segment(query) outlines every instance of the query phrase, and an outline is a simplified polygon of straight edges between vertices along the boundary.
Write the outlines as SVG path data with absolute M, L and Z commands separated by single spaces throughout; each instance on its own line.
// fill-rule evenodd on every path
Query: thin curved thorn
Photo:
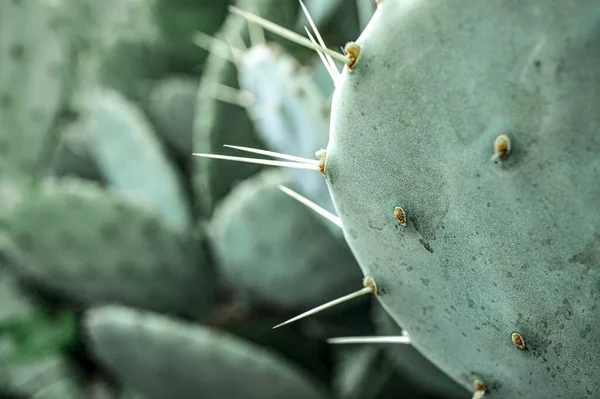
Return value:
M 335 71 L 331 69 L 331 65 L 330 65 L 325 57 L 325 56 L 320 50 L 316 50 L 318 55 L 325 67 L 333 82 L 334 86 L 336 86 L 337 79 L 339 74 L 339 70 L 338 72 L 336 68 Z M 314 38 L 306 26 L 305 30 L 311 41 L 316 44 L 316 42 Z
M 252 153 L 269 156 L 286 160 L 310 164 L 318 166 L 320 162 L 317 160 L 306 158 L 294 156 L 277 152 L 247 147 L 240 146 L 230 145 L 225 144 L 224 147 L 226 147 Z
M 191 40 L 197 45 L 210 53 L 218 55 L 235 64 L 243 57 L 244 52 L 241 50 L 232 46 L 228 43 L 215 38 L 203 32 L 197 31 Z
M 285 162 L 281 161 L 239 157 L 213 154 L 198 153 L 194 153 L 191 155 L 207 158 L 220 159 L 225 160 L 229 160 L 239 162 L 243 162 L 247 163 L 281 167 L 301 169 L 319 171 L 319 167 L 312 164 L 301 163 L 297 162 Z
M 343 226 L 340 218 L 307 198 L 292 190 L 280 184 L 278 188 L 291 197 L 295 199 L 308 207 L 317 213 L 341 228 L 343 228 Z
M 326 309 L 333 307 L 342 303 L 361 296 L 368 294 L 372 294 L 376 293 L 377 289 L 374 280 L 370 276 L 366 276 L 364 280 L 365 287 L 352 293 L 339 298 L 333 300 L 310 310 L 299 315 L 280 324 L 279 324 L 272 328 L 275 329 L 306 317 L 320 312 Z
M 377 343 L 386 344 L 390 343 L 397 344 L 410 344 L 410 338 L 406 336 L 375 336 L 371 337 L 365 336 L 363 337 L 339 337 L 327 339 L 327 342 L 331 344 L 373 344 Z
M 313 44 L 309 39 L 294 32 L 278 25 L 272 22 L 242 10 L 234 6 L 229 6 L 230 11 L 245 18 L 251 22 L 261 25 L 264 28 L 280 36 L 312 50 L 321 50 L 322 52 L 331 56 L 335 59 L 346 64 L 351 64 L 352 60 L 343 54 L 339 53 L 328 48 L 324 48 L 318 45 Z
M 299 0 L 302 9 L 314 33 L 317 38 L 319 44 L 322 48 L 326 48 L 324 41 L 321 36 L 316 25 L 304 3 L 302 0 Z M 338 75 L 339 72 L 331 56 L 325 55 L 326 59 L 333 71 L 337 72 Z M 308 34 L 308 29 L 307 32 Z
M 253 104 L 254 99 L 251 93 L 247 91 L 238 89 L 228 86 L 222 84 L 216 83 L 215 85 L 215 89 L 212 93 L 213 97 L 218 100 L 244 108 L 247 108 Z

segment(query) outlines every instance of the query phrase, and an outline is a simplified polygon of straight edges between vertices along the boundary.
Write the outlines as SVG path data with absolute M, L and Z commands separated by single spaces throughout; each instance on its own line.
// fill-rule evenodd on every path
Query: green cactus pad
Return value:
M 202 397 L 208 399 L 236 398 L 259 399 L 276 399 L 287 398 L 309 399 L 326 397 L 323 390 L 294 366 L 276 354 L 223 332 L 202 326 L 185 324 L 160 315 L 136 311 L 121 307 L 109 306 L 88 310 L 85 323 L 92 349 L 98 359 L 117 374 L 123 381 L 152 398 L 160 399 L 173 398 L 184 399 Z
M 327 178 L 348 241 L 363 270 L 377 281 L 380 303 L 407 332 L 417 350 L 472 392 L 476 378 L 486 383 L 489 398 L 595 398 L 599 396 L 600 368 L 600 319 L 596 311 L 600 292 L 600 65 L 600 6 L 597 1 L 559 2 L 402 1 L 383 0 L 357 43 L 363 48 L 353 72 L 345 68 L 333 99 L 332 120 L 327 162 Z M 497 135 L 506 134 L 513 140 L 509 156 L 492 163 Z M 408 224 L 404 228 L 394 216 L 395 206 L 404 208 Z M 523 350 L 513 343 L 512 332 L 520 333 L 526 344 Z
M 238 76 L 240 87 L 252 94 L 254 101 L 248 109 L 260 139 L 264 142 L 269 150 L 285 154 L 311 159 L 315 159 L 315 149 L 325 148 L 327 144 L 329 119 L 322 110 L 324 99 L 315 83 L 306 71 L 302 70 L 294 58 L 275 45 L 254 45 L 244 54 Z M 304 170 L 292 169 L 288 171 L 294 178 L 294 183 L 299 193 L 330 212 L 336 212 L 325 180 L 319 173 L 308 173 Z M 322 219 L 334 235 L 341 236 L 342 232 L 336 225 Z
M 460 385 L 434 365 L 411 345 L 401 344 L 387 344 L 385 348 L 386 357 L 390 360 L 395 368 L 421 391 L 426 394 L 438 396 L 447 399 L 471 399 L 471 394 Z M 383 309 L 379 303 L 374 303 L 373 309 L 371 315 L 377 331 L 377 335 L 386 336 L 399 336 L 403 334 L 403 329 L 397 325 L 393 318 Z
M 187 228 L 191 220 L 189 205 L 178 172 L 168 158 L 151 125 L 139 108 L 116 91 L 109 89 L 100 89 L 89 94 L 89 108 L 86 113 L 85 134 L 89 152 L 111 186 L 124 195 L 143 201 L 161 213 L 166 220 L 181 229 Z
M 193 147 L 192 138 L 196 97 L 198 86 L 197 80 L 184 77 L 170 77 L 160 81 L 154 86 L 150 95 L 149 107 L 149 113 L 157 128 L 167 142 L 172 146 L 186 159 L 191 157 L 190 151 Z
M 79 119 L 63 126 L 60 133 L 60 143 L 50 165 L 52 171 L 52 175 L 56 177 L 71 177 L 80 178 L 97 181 L 103 181 L 103 176 L 96 163 L 92 158 L 86 141 L 85 130 L 85 121 Z
M 200 317 L 211 305 L 214 279 L 204 255 L 199 248 L 201 243 L 171 227 L 150 209 L 103 190 L 93 184 L 71 181 L 58 184 L 48 184 L 29 194 L 0 219 L 2 238 L 2 256 L 9 260 L 10 270 L 22 278 L 44 286 L 86 303 L 118 302 L 165 312 L 177 312 Z
M 0 1 L 0 169 L 0 179 L 31 180 L 39 171 L 39 163 L 47 145 L 54 120 L 65 100 L 66 85 L 72 69 L 68 36 L 61 30 L 62 20 L 57 3 L 30 1 Z
M 286 308 L 306 307 L 319 305 L 338 296 L 344 295 L 360 286 L 361 276 L 350 251 L 345 242 L 338 240 L 321 223 L 320 216 L 279 189 L 279 184 L 293 188 L 293 182 L 288 172 L 271 168 L 241 183 L 219 204 L 214 214 L 209 231 L 223 277 L 242 295 L 252 302 L 264 302 Z

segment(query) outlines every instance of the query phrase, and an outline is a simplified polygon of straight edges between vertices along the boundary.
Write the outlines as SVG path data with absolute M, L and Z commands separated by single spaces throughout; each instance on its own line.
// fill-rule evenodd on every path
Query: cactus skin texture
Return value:
M 191 218 L 190 212 L 178 172 L 169 161 L 163 147 L 157 138 L 151 125 L 137 106 L 112 89 L 94 90 L 90 96 L 88 119 L 86 126 L 86 136 L 91 154 L 111 186 L 122 194 L 145 202 L 163 215 L 165 219 L 182 230 L 189 226 Z
M 166 142 L 178 151 L 180 157 L 189 158 L 189 149 L 193 148 L 192 141 L 192 135 L 195 103 L 198 86 L 196 80 L 185 77 L 179 77 L 175 76 L 164 79 L 156 83 L 151 92 L 148 109 L 152 120 Z
M 212 328 L 178 322 L 163 315 L 137 311 L 117 306 L 93 308 L 87 312 L 85 324 L 94 353 L 101 362 L 121 375 L 124 381 L 152 399 L 178 398 L 182 399 L 202 397 L 208 399 L 236 398 L 261 399 L 279 398 L 322 399 L 327 397 L 324 390 L 294 366 L 274 353 Z
M 73 68 L 69 63 L 70 39 L 62 28 L 64 16 L 59 5 L 27 1 L 2 1 L 0 7 L 0 178 L 4 180 L 29 181 L 40 172 L 40 161 L 47 149 L 50 132 L 66 96 Z
M 345 70 L 333 98 L 327 165 L 328 183 L 348 241 L 364 272 L 376 279 L 380 303 L 409 334 L 415 347 L 445 372 L 471 391 L 476 378 L 489 388 L 485 398 L 597 398 L 600 394 L 600 325 L 597 307 L 600 294 L 600 57 L 600 4 L 596 1 L 560 2 L 399 1 L 384 0 L 358 41 L 363 50 L 354 71 Z M 512 138 L 512 154 L 498 163 L 490 162 L 493 141 L 502 133 Z M 402 206 L 409 223 L 405 228 L 394 219 L 393 207 Z M 517 349 L 510 337 L 517 330 L 527 342 L 525 350 Z
M 421 390 L 426 393 L 447 399 L 469 399 L 471 396 L 467 390 L 436 367 L 411 345 L 404 345 L 392 344 L 387 347 L 386 354 L 387 358 L 391 361 L 394 367 Z M 378 335 L 387 336 L 398 336 L 403 334 L 403 331 L 389 314 L 383 309 L 379 303 L 375 303 L 371 312 L 371 318 L 375 324 Z
M 203 316 L 211 309 L 214 292 L 213 288 L 214 277 L 197 240 L 171 226 L 149 209 L 106 191 L 95 185 L 74 180 L 65 180 L 60 183 L 50 183 L 24 195 L 23 200 L 0 217 L 0 255 L 12 272 L 20 278 L 73 298 L 86 305 L 102 304 L 115 302 L 170 313 L 176 313 L 198 318 Z
M 261 172 L 236 186 L 216 209 L 208 231 L 220 266 L 223 279 L 228 281 L 238 293 L 252 303 L 276 305 L 282 308 L 299 308 L 316 306 L 336 296 L 341 296 L 350 290 L 361 277 L 358 268 L 346 243 L 338 239 L 322 226 L 320 216 L 316 215 L 308 208 L 289 197 L 278 188 L 279 184 L 293 187 L 292 180 L 287 171 L 269 169 Z M 307 284 L 297 284 L 301 280 Z

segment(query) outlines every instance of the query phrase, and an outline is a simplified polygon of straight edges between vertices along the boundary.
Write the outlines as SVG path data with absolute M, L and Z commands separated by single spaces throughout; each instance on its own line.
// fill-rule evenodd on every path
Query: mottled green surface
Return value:
M 193 147 L 192 139 L 196 97 L 198 86 L 198 80 L 182 76 L 175 76 L 158 81 L 152 89 L 149 98 L 149 113 L 150 117 L 156 126 L 157 130 L 168 144 L 175 148 L 178 153 L 185 159 L 190 159 L 192 156 L 190 151 Z
M 65 99 L 65 94 L 74 65 L 70 64 L 70 37 L 65 33 L 60 7 L 47 4 L 37 4 L 31 1 L 1 1 L 0 6 L 0 179 L 30 180 L 40 172 L 39 167 L 40 158 L 49 141 L 49 135 L 55 119 Z
M 83 133 L 91 156 L 99 167 L 110 186 L 123 195 L 145 203 L 162 215 L 167 222 L 182 230 L 189 226 L 191 218 L 188 200 L 183 189 L 181 176 L 167 155 L 152 126 L 140 109 L 117 92 L 109 89 L 91 91 L 87 99 L 87 108 L 84 114 Z
M 139 204 L 124 199 L 91 184 L 72 181 L 58 184 L 50 184 L 26 195 L 21 203 L 2 216 L 0 226 L 2 257 L 8 261 L 12 271 L 21 277 L 88 304 L 117 302 L 170 313 L 174 312 L 197 316 L 204 314 L 212 304 L 213 289 L 210 283 L 214 278 L 200 248 L 200 242 L 165 223 L 157 214 Z
M 325 100 L 318 87 L 306 70 L 302 70 L 299 63 L 289 54 L 283 51 L 279 46 L 255 45 L 246 52 L 238 76 L 240 88 L 252 94 L 254 100 L 249 109 L 257 134 L 269 150 L 285 154 L 311 159 L 315 159 L 315 152 L 327 146 L 328 136 L 329 113 L 322 110 Z M 292 169 L 288 172 L 293 178 L 299 193 L 330 212 L 335 211 L 326 182 L 319 173 L 298 169 Z M 341 230 L 335 225 L 322 218 L 326 227 L 335 235 L 341 237 Z M 329 85 L 334 86 L 330 77 Z
M 295 366 L 276 354 L 212 328 L 185 324 L 158 314 L 144 313 L 121 307 L 109 306 L 90 310 L 87 315 L 86 327 L 95 355 L 103 364 L 119 373 L 126 382 L 153 399 L 163 399 L 178 398 L 182 399 L 202 397 L 208 399 L 236 398 L 259 399 L 309 399 L 326 398 L 325 391 Z
M 293 182 L 287 171 L 272 169 L 262 172 L 238 185 L 219 205 L 214 214 L 210 227 L 210 233 L 223 276 L 234 288 L 238 295 L 244 296 L 252 303 L 266 303 L 284 308 L 298 308 L 315 306 L 350 292 L 360 285 L 361 277 L 358 266 L 345 242 L 336 238 L 321 223 L 320 218 L 304 205 L 293 199 L 279 189 L 279 185 L 294 187 Z
M 412 344 L 388 344 L 384 346 L 386 356 L 400 373 L 423 392 L 434 395 L 438 395 L 443 398 L 448 399 L 470 399 L 472 395 L 456 382 L 440 370 L 419 352 Z M 399 336 L 403 334 L 403 330 L 382 307 L 379 303 L 375 303 L 371 312 L 371 317 L 376 327 L 377 335 L 386 336 Z
M 600 293 L 600 67 L 600 6 L 596 1 L 564 2 L 395 1 L 384 0 L 359 41 L 364 51 L 354 72 L 345 72 L 334 97 L 327 172 L 333 198 L 345 227 L 345 235 L 362 268 L 378 282 L 380 302 L 408 332 L 416 348 L 471 391 L 475 377 L 487 383 L 490 398 L 595 398 L 600 386 L 599 344 L 597 304 Z M 491 162 L 493 138 L 505 132 L 512 138 L 513 151 L 509 159 L 498 164 Z M 407 210 L 408 227 L 399 227 L 391 212 L 396 204 Z M 520 331 L 529 349 L 519 351 L 511 341 L 511 332 Z

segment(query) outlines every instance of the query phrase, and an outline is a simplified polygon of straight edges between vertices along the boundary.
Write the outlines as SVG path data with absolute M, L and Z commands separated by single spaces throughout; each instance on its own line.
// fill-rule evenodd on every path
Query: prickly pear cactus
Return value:
M 85 114 L 84 133 L 90 153 L 112 188 L 124 195 L 144 202 L 159 212 L 170 223 L 183 230 L 189 226 L 191 217 L 188 201 L 178 172 L 167 157 L 166 151 L 157 138 L 151 125 L 141 110 L 134 104 L 112 89 L 99 89 L 90 92 L 87 101 L 88 108 Z
M 211 54 L 206 63 L 204 76 L 200 83 L 196 101 L 195 120 L 193 126 L 193 152 L 216 152 L 221 150 L 223 145 L 233 142 L 242 142 L 246 146 L 257 146 L 260 142 L 253 131 L 251 123 L 244 109 L 236 105 L 223 102 L 216 98 L 220 85 L 235 86 L 236 82 L 236 71 L 234 65 L 217 54 Z M 195 191 L 199 200 L 195 207 L 198 214 L 208 215 L 212 213 L 217 202 L 225 196 L 238 180 L 245 179 L 260 169 L 257 165 L 243 166 L 233 164 L 222 166 L 212 160 L 199 158 L 194 160 L 195 173 L 193 179 Z M 243 20 L 229 16 L 221 29 L 224 39 L 228 40 L 241 32 L 245 25 Z
M 489 398 L 598 398 L 600 386 L 600 336 L 594 332 L 600 328 L 597 306 L 600 295 L 600 30 L 600 6 L 597 1 L 559 2 L 400 1 L 383 0 L 357 43 L 362 47 L 360 57 L 352 72 L 345 68 L 334 95 L 326 170 L 331 193 L 345 229 L 345 235 L 364 272 L 377 281 L 379 301 L 410 336 L 415 347 L 472 392 L 475 379 L 484 382 Z M 495 140 L 505 134 L 511 143 Z
M 271 170 L 263 171 L 236 186 L 215 210 L 209 230 L 216 256 L 219 260 L 223 279 L 233 286 L 238 294 L 251 303 L 275 305 L 281 308 L 298 308 L 318 305 L 338 295 L 344 294 L 353 287 L 356 281 L 360 281 L 360 273 L 350 251 L 345 242 L 337 240 L 328 230 L 323 228 L 319 216 L 281 191 L 279 185 L 292 186 L 292 180 L 287 171 Z M 299 284 L 302 280 L 307 284 Z
M 149 111 L 150 117 L 167 143 L 174 147 L 180 155 L 186 159 L 191 156 L 190 149 L 193 148 L 192 141 L 192 135 L 195 103 L 198 86 L 197 80 L 185 77 L 170 77 L 156 83 L 151 92 L 149 99 Z
M 121 375 L 127 383 L 138 389 L 150 398 L 197 398 L 199 394 L 208 399 L 235 398 L 277 399 L 282 398 L 323 399 L 327 397 L 322 387 L 288 361 L 265 349 L 211 328 L 186 324 L 161 315 L 114 306 L 89 309 L 85 322 L 86 329 L 95 355 L 104 364 Z
M 70 63 L 70 41 L 64 29 L 60 2 L 2 1 L 0 7 L 0 179 L 10 178 L 20 181 L 29 180 L 40 172 L 39 163 L 48 144 L 53 123 L 64 101 L 73 67 Z
M 22 201 L 3 214 L 0 220 L 0 257 L 13 273 L 22 279 L 75 299 L 84 304 L 120 303 L 160 311 L 199 317 L 205 315 L 212 305 L 214 277 L 199 240 L 172 227 L 150 209 L 106 191 L 92 184 L 71 180 L 44 185 L 23 196 Z
M 260 138 L 271 150 L 300 157 L 313 158 L 316 150 L 326 147 L 328 139 L 328 119 L 322 109 L 325 100 L 310 76 L 301 70 L 297 61 L 277 46 L 255 45 L 244 55 L 239 71 L 240 88 L 252 94 L 254 100 L 249 110 Z M 334 213 L 334 207 L 326 183 L 320 175 L 298 169 L 290 170 L 300 193 L 329 211 Z M 324 223 L 336 234 L 340 234 L 340 228 L 328 222 Z
M 448 399 L 469 399 L 471 395 L 468 391 L 434 365 L 411 345 L 395 344 L 390 344 L 385 347 L 386 357 L 392 362 L 394 366 L 400 373 L 408 378 L 414 385 L 427 394 L 434 395 Z M 405 332 L 382 307 L 379 303 L 375 303 L 371 313 L 371 317 L 375 324 L 378 334 L 384 336 L 397 336 L 401 335 Z
M 196 104 L 193 139 L 193 152 L 210 153 L 221 152 L 223 144 L 234 144 L 251 147 L 263 147 L 255 132 L 245 109 L 237 105 L 223 102 L 219 98 L 218 93 L 221 86 L 237 87 L 237 71 L 232 63 L 218 54 L 211 54 L 206 63 L 204 74 L 199 86 Z M 196 207 L 198 214 L 210 215 L 218 201 L 223 198 L 238 181 L 246 178 L 259 171 L 261 167 L 254 165 L 240 165 L 233 163 L 227 164 L 209 159 L 196 158 L 194 164 L 195 173 L 193 179 L 194 189 L 200 199 Z M 262 15 L 280 23 L 289 22 L 296 13 L 297 5 L 286 2 L 284 7 L 280 1 L 268 0 L 237 0 L 236 5 L 242 8 L 254 9 Z M 248 36 L 247 22 L 235 15 L 229 15 L 216 37 L 228 43 L 236 43 L 240 36 L 245 40 Z

